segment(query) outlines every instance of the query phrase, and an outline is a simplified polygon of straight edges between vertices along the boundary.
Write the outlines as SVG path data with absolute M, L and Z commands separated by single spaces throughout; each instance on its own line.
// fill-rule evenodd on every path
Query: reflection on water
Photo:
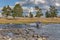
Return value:
M 49 24 L 45 25 L 39 24 L 40 29 L 39 27 L 39 29 L 36 28 L 36 24 L 34 23 L 32 24 L 0 24 L 0 29 L 8 29 L 13 28 L 11 29 L 16 28 L 25 28 L 25 29 L 29 28 L 34 30 L 36 34 L 42 35 L 49 36 L 48 40 L 60 40 L 60 24 Z M 14 34 L 10 32 L 11 33 L 7 32 L 9 33 L 5 33 L 6 35 L 13 36 Z

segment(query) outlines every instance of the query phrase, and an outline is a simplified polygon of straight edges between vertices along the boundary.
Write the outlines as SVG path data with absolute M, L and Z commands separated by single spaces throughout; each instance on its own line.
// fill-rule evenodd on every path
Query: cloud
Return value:
M 60 0 L 24 0 L 22 1 L 14 3 L 16 4 L 21 3 L 19 4 L 23 5 L 27 4 L 25 5 L 30 4 L 37 4 L 35 5 L 42 4 L 53 5 L 59 6 L 60 2 L 59 4 Z
M 42 8 L 43 10 L 48 10 L 49 9 L 49 6 L 45 4 L 47 2 L 46 0 L 26 0 L 26 1 L 24 0 L 24 1 L 17 2 L 15 4 L 21 4 L 24 12 L 30 12 L 31 11 L 31 12 L 34 12 L 35 10 L 33 6 L 31 6 L 31 3 L 32 5 L 38 5 L 38 6 L 42 6 Z M 25 5 L 24 7 L 23 5 Z M 43 5 L 44 4 L 44 5 Z M 42 5 L 43 5 L 43 6 Z
M 46 5 L 45 4 L 42 8 L 42 10 L 49 10 L 50 6 Z
M 10 6 L 11 8 L 12 10 L 14 6 Z
M 56 6 L 60 6 L 60 3 L 55 3 Z
M 22 7 L 24 12 L 29 12 L 29 8 L 27 7 Z
M 40 6 L 43 10 L 48 10 L 50 5 L 55 5 L 55 6 L 59 6 L 60 9 L 60 3 L 59 4 L 60 0 L 23 0 L 23 1 L 22 0 L 15 3 L 15 4 L 20 4 L 24 10 L 24 12 L 30 11 L 33 12 L 34 11 L 34 7 L 33 7 L 34 5 L 37 5 Z M 14 6 L 10 6 L 12 9 Z M 33 5 L 33 6 L 32 6 Z M 2 8 L 1 8 L 2 9 Z
M 29 10 L 29 12 L 34 12 L 35 10 L 34 6 L 33 8 L 32 6 Z
M 14 4 L 19 4 L 21 2 L 17 2 Z
M 45 0 L 35 0 L 35 4 L 44 3 L 45 3 Z
M 20 3 L 22 5 L 33 4 L 37 4 L 37 5 L 41 3 L 43 3 L 43 4 L 47 2 L 44 0 L 23 0 L 25 1 L 20 1 L 15 3 L 15 4 L 19 4 Z
M 24 12 L 34 12 L 35 11 L 34 7 L 22 7 Z
M 26 3 L 27 2 L 21 1 L 17 2 L 16 1 L 15 5 L 18 4 L 22 5 Z

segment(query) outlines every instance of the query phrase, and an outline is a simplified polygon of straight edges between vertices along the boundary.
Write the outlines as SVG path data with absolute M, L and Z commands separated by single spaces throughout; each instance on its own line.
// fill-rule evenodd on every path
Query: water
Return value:
M 40 23 L 39 27 L 41 28 L 38 29 L 36 28 L 36 24 L 34 23 L 30 24 L 27 24 L 29 25 L 23 24 L 0 24 L 0 29 L 4 29 L 17 28 L 32 28 L 35 32 L 36 34 L 48 36 L 49 37 L 48 40 L 60 40 L 60 24 L 53 24 L 41 25 Z M 11 33 L 9 33 L 7 34 L 12 36 L 14 34 Z
M 49 40 L 60 40 L 60 24 L 49 24 L 42 27 L 42 33 L 44 33 L 48 34 L 49 38 Z
M 42 35 L 48 36 L 49 37 L 48 40 L 60 40 L 60 24 L 49 24 L 42 26 L 41 27 L 41 24 L 39 29 L 34 29 L 35 33 Z
M 27 26 L 23 24 L 0 24 L 0 29 L 5 29 L 16 28 L 25 28 Z

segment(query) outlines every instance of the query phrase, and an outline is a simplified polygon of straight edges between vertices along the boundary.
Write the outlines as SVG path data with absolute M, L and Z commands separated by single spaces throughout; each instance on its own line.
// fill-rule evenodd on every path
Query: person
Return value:
M 36 27 L 39 28 L 39 24 L 42 22 L 36 22 Z

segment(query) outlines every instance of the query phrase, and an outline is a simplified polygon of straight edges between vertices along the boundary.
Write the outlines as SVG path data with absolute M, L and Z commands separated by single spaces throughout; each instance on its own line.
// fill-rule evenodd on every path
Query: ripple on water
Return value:
M 53 40 L 54 38 L 55 40 L 60 40 L 60 24 L 49 24 L 42 27 L 42 33 L 47 33 L 47 34 L 50 34 L 50 38 L 48 39 Z M 50 38 L 51 38 L 51 39 Z
M 35 33 L 42 35 L 43 34 L 44 35 L 48 35 L 49 36 L 49 40 L 60 40 L 60 24 L 48 24 L 41 27 L 41 24 L 40 27 L 42 28 L 38 29 L 35 27 L 30 27 L 32 26 L 28 27 L 30 26 L 23 24 L 0 24 L 0 29 L 5 28 L 10 28 L 8 29 L 13 28 L 28 28 L 26 27 L 31 28 L 35 31 Z M 7 34 L 10 35 L 11 35 L 11 33 Z M 35 23 L 34 25 L 36 26 Z

